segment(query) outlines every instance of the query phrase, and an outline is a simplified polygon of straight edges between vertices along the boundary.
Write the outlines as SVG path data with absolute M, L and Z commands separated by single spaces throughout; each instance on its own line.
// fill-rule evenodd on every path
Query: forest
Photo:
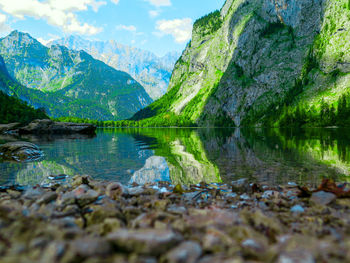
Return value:
M 0 123 L 6 124 L 8 123 L 19 122 L 25 124 L 30 122 L 36 119 L 45 119 L 50 118 L 46 114 L 44 109 L 35 109 L 31 106 L 14 96 L 9 96 L 4 93 L 0 91 Z

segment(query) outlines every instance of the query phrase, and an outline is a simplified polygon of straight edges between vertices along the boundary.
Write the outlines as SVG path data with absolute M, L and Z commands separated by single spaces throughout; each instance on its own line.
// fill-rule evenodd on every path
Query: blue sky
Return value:
M 221 8 L 226 0 L 0 0 L 0 36 L 4 36 L 14 29 L 29 33 L 34 37 L 45 43 L 46 41 L 74 34 L 93 40 L 115 40 L 121 43 L 152 51 L 159 56 L 171 51 L 182 51 L 190 38 L 192 25 L 195 20 L 210 12 Z

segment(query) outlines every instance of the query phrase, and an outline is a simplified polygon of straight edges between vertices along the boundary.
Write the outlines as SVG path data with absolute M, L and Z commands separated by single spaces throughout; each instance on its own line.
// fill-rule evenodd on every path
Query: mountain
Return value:
M 103 120 L 115 120 L 128 118 L 137 111 L 148 105 L 152 100 L 141 85 L 128 74 L 117 70 L 92 57 L 84 51 L 74 51 L 62 46 L 54 45 L 48 48 L 29 35 L 14 30 L 10 35 L 0 39 L 0 54 L 3 58 L 11 76 L 28 89 L 11 90 L 20 97 L 25 97 L 29 103 L 37 107 L 44 107 L 48 114 L 53 117 L 70 116 Z
M 61 45 L 74 50 L 82 50 L 93 56 L 94 58 L 102 61 L 113 68 L 129 73 L 133 77 L 142 84 L 146 91 L 153 99 L 157 99 L 163 95 L 166 92 L 174 65 L 177 60 L 180 56 L 180 54 L 176 52 L 171 52 L 162 57 L 159 57 L 148 51 L 120 44 L 114 41 L 90 41 L 77 36 L 70 36 L 65 38 L 60 39 L 50 42 L 47 46 L 56 45 Z
M 155 116 L 160 117 L 165 114 L 170 114 L 190 120 L 202 126 L 223 125 L 269 125 L 276 126 L 302 120 L 300 124 L 314 123 L 331 124 L 339 101 L 345 95 L 345 103 L 349 108 L 350 74 L 350 4 L 348 0 L 277 0 L 273 1 L 267 0 L 250 1 L 246 0 L 227 0 L 220 12 L 216 11 L 196 21 L 193 28 L 192 39 L 175 66 L 166 95 L 135 115 L 133 119 L 138 120 Z
M 26 103 L 22 101 L 18 98 L 14 96 L 9 96 L 12 87 L 16 87 L 21 88 L 20 84 L 13 80 L 10 76 L 7 70 L 4 62 L 2 57 L 0 55 L 0 106 L 0 124 L 18 122 L 22 123 L 26 123 L 31 121 L 35 119 L 41 119 L 48 118 L 45 113 L 41 110 L 35 109 Z

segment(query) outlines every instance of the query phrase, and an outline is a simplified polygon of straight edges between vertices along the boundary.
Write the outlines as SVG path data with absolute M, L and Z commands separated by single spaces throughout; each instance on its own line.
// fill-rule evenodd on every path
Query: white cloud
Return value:
M 86 35 L 93 35 L 98 33 L 103 30 L 87 23 L 81 23 L 74 12 L 81 11 L 86 11 L 90 6 L 96 13 L 101 6 L 107 3 L 103 1 L 91 0 L 48 0 L 44 1 L 34 0 L 0 0 L 0 8 L 5 12 L 17 18 L 22 19 L 26 17 L 32 17 L 36 19 L 45 19 L 51 25 L 56 26 L 69 33 L 78 33 Z
M 119 25 L 115 27 L 117 28 L 115 29 L 119 30 L 123 30 L 132 32 L 136 32 L 136 30 L 137 30 L 135 26 L 131 25 L 127 26 L 128 25 Z
M 154 34 L 158 36 L 168 35 L 172 35 L 177 43 L 184 43 L 188 41 L 191 37 L 193 23 L 191 18 L 185 18 L 183 19 L 165 20 L 161 20 L 157 21 L 157 24 L 156 29 L 159 31 Z
M 94 11 L 97 12 L 100 7 L 107 4 L 105 1 L 87 0 L 48 0 L 48 2 L 52 8 L 64 11 L 72 11 L 70 12 L 88 10 L 89 6 L 91 6 Z
M 6 23 L 7 21 L 7 16 L 3 14 L 0 13 L 0 33 L 6 33 L 11 30 L 10 26 Z
M 117 5 L 119 2 L 119 0 L 111 0 L 111 2 Z
M 159 10 L 150 10 L 149 13 L 150 17 L 154 18 L 155 17 L 159 16 L 160 12 Z
M 38 41 L 42 44 L 46 46 L 47 44 L 59 38 L 60 37 L 56 37 L 46 40 L 42 38 L 37 38 Z
M 166 6 L 170 6 L 172 5 L 170 0 L 145 0 L 145 1 L 150 3 L 152 5 L 157 7 Z

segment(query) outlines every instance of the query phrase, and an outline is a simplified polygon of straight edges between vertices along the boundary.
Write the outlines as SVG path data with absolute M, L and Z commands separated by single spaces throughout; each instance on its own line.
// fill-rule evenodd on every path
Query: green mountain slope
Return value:
M 37 106 L 43 106 L 52 117 L 68 116 L 105 120 L 115 120 L 127 118 L 147 105 L 152 101 L 142 86 L 126 73 L 118 71 L 95 59 L 83 51 L 73 51 L 58 45 L 47 48 L 29 35 L 15 31 L 0 40 L 0 54 L 3 58 L 11 76 L 30 89 L 24 90 L 11 90 L 20 97 L 26 96 L 30 104 Z
M 145 89 L 152 99 L 157 99 L 162 96 L 166 92 L 174 65 L 180 54 L 173 52 L 167 54 L 163 57 L 159 57 L 148 51 L 125 45 L 120 44 L 115 41 L 93 41 L 82 38 L 78 36 L 71 36 L 53 41 L 48 44 L 49 45 L 58 44 L 74 50 L 83 50 L 97 59 L 118 70 L 126 72 L 138 81 Z
M 10 92 L 11 88 L 16 87 L 21 88 L 19 84 L 10 77 L 6 68 L 3 60 L 0 55 L 0 106 L 0 124 L 15 122 L 26 123 L 31 121 L 35 119 L 39 119 L 48 118 L 46 114 L 41 110 L 35 109 L 27 104 L 16 97 L 7 95 L 12 92 Z
M 168 94 L 134 116 L 134 120 L 167 114 L 171 114 L 204 126 L 219 125 L 268 125 L 277 126 L 283 124 L 282 120 L 287 112 L 295 117 L 299 108 L 307 115 L 313 112 L 321 116 L 321 104 L 327 103 L 336 107 L 338 99 L 350 91 L 350 4 L 348 0 L 305 0 L 277 1 L 263 0 L 254 1 L 242 0 L 227 0 L 221 11 L 217 11 L 202 18 L 194 24 L 192 39 L 175 66 L 168 90 Z

